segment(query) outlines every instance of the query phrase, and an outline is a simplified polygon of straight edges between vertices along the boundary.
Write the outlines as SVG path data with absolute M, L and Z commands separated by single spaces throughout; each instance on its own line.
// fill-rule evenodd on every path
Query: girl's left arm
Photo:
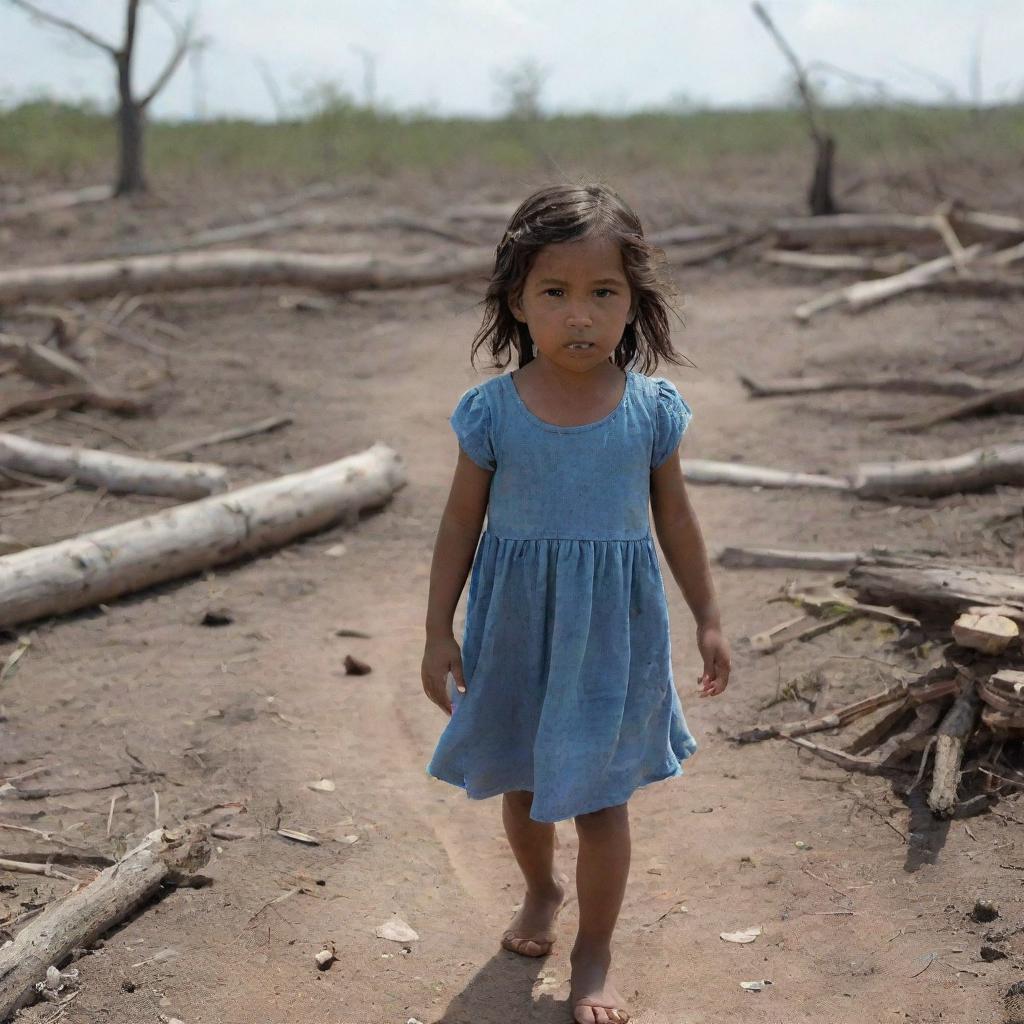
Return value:
M 721 617 L 702 533 L 688 495 L 677 450 L 652 472 L 650 478 L 651 503 L 654 525 L 662 550 L 697 624 L 697 642 L 704 664 L 703 674 L 699 680 L 699 696 L 716 696 L 728 686 L 731 663 L 729 647 L 722 631 Z

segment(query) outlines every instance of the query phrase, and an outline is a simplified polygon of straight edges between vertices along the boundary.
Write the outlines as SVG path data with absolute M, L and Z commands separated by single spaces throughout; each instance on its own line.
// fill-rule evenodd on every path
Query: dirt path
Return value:
M 20 672 L 1 689 L 0 765 L 56 763 L 52 778 L 72 782 L 127 771 L 130 753 L 165 776 L 159 783 L 34 803 L 0 801 L 0 819 L 77 826 L 83 843 L 105 846 L 110 793 L 123 793 L 113 809 L 112 836 L 151 828 L 155 787 L 166 824 L 210 803 L 245 801 L 240 826 L 284 824 L 326 837 L 319 848 L 298 846 L 272 835 L 222 845 L 209 869 L 212 886 L 177 893 L 139 915 L 80 963 L 84 987 L 66 1022 L 154 1022 L 160 1013 L 193 1024 L 444 1021 L 453 1024 L 567 1020 L 568 954 L 576 918 L 574 902 L 562 916 L 555 955 L 529 962 L 499 950 L 497 940 L 521 893 L 502 833 L 498 800 L 475 804 L 423 771 L 443 719 L 420 693 L 419 664 L 430 552 L 456 451 L 445 417 L 474 377 L 465 359 L 475 320 L 470 292 L 439 290 L 342 304 L 336 314 L 308 319 L 278 308 L 273 298 L 168 304 L 164 313 L 185 328 L 178 399 L 160 419 L 123 426 L 148 447 L 277 412 L 293 411 L 297 423 L 285 433 L 209 452 L 245 477 L 315 464 L 383 439 L 403 452 L 411 481 L 388 509 L 347 532 L 339 528 L 265 558 L 42 626 Z M 692 621 L 676 587 L 670 587 L 677 679 L 689 723 L 702 746 L 682 778 L 641 790 L 631 804 L 634 834 L 632 878 L 618 933 L 617 978 L 641 1020 L 655 1024 L 997 1021 L 1002 991 L 1020 975 L 1020 960 L 983 963 L 977 953 L 986 928 L 965 918 L 978 896 L 1002 903 L 1004 924 L 1022 924 L 1021 872 L 998 867 L 1022 861 L 1021 829 L 992 815 L 938 826 L 918 805 L 909 811 L 883 780 L 849 776 L 780 743 L 734 748 L 723 735 L 755 721 L 778 684 L 817 664 L 829 672 L 828 707 L 877 688 L 882 662 L 904 658 L 876 625 L 859 625 L 763 658 L 742 639 L 787 616 L 786 606 L 767 605 L 786 573 L 719 572 L 718 585 L 736 655 L 735 682 L 723 699 L 698 702 Z M 681 342 L 700 370 L 667 370 L 696 409 L 686 453 L 829 471 L 877 455 L 949 452 L 991 428 L 958 423 L 919 438 L 899 439 L 865 416 L 892 399 L 830 396 L 801 404 L 746 403 L 734 372 L 916 368 L 924 358 L 936 369 L 1011 345 L 1010 330 L 980 304 L 914 301 L 860 319 L 834 318 L 804 332 L 793 327 L 788 312 L 809 290 L 748 275 L 705 273 L 686 280 L 694 296 Z M 873 542 L 938 544 L 968 555 L 980 544 L 963 517 L 1007 499 L 994 497 L 929 510 L 858 505 L 838 495 L 692 489 L 708 540 L 851 548 Z M 30 539 L 106 524 L 152 509 L 153 503 L 81 495 L 7 522 L 4 529 Z M 374 937 L 374 929 L 396 912 L 421 935 L 407 947 Z M 229 607 L 236 621 L 217 630 L 197 624 L 208 605 Z M 718 933 L 759 924 L 765 932 L 750 946 L 724 943 Z M 0 890 L 0 909 L 31 898 L 36 885 L 18 877 L 16 894 Z M 576 835 L 559 824 L 561 867 L 572 871 Z M 341 663 L 348 652 L 370 661 L 372 675 L 346 677 Z M 319 974 L 312 955 L 330 938 L 340 960 Z M 790 701 L 763 717 L 791 717 L 805 706 Z M 769 978 L 769 990 L 750 994 L 738 982 Z M 336 793 L 313 793 L 308 782 L 333 778 Z M 6 836 L 3 853 L 16 857 L 30 847 Z M 338 627 L 366 630 L 371 639 L 339 638 Z M 53 1010 L 37 1006 L 25 1018 L 44 1022 Z M 60 892 L 62 886 L 42 879 L 39 892 Z

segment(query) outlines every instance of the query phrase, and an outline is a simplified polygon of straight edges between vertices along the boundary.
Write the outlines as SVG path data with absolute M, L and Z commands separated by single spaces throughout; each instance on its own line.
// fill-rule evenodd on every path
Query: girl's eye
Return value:
M 544 293 L 546 295 L 550 295 L 553 293 L 561 293 L 562 289 L 556 288 L 547 288 Z
M 612 290 L 608 288 L 601 288 L 596 290 L 599 293 L 605 293 L 601 297 L 614 294 Z

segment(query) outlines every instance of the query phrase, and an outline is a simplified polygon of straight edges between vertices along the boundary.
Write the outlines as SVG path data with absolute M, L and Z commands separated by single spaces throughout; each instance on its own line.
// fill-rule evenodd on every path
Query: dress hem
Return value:
M 695 743 L 688 746 L 688 750 L 681 756 L 677 756 L 675 766 L 668 772 L 655 774 L 617 792 L 616 796 L 603 796 L 584 803 L 582 807 L 565 813 L 548 813 L 539 817 L 531 811 L 531 820 L 547 823 L 562 821 L 627 802 L 636 790 L 656 782 L 678 777 L 684 774 L 683 763 L 699 750 Z M 507 792 L 518 791 L 532 792 L 533 780 L 529 779 L 520 784 L 506 783 L 484 790 L 470 791 L 464 776 L 459 781 L 459 776 L 431 771 L 429 764 L 425 770 L 428 776 L 462 789 L 470 800 L 485 800 Z

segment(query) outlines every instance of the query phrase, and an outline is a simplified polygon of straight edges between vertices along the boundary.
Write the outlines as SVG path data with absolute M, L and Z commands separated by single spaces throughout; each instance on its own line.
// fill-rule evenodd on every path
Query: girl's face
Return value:
M 584 373 L 608 360 L 622 338 L 626 324 L 632 322 L 636 312 L 618 244 L 612 239 L 601 236 L 589 236 L 576 241 L 546 245 L 536 254 L 519 299 L 511 299 L 508 306 L 516 319 L 527 324 L 539 354 L 568 370 Z

